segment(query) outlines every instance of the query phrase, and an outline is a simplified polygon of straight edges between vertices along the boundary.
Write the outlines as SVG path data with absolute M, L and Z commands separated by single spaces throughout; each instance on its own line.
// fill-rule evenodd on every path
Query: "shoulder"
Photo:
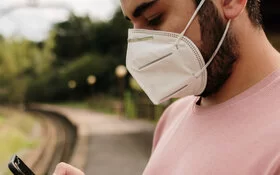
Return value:
M 173 103 L 165 110 L 160 119 L 158 125 L 159 127 L 163 125 L 167 125 L 170 124 L 175 121 L 178 116 L 179 118 L 179 114 L 187 110 L 187 108 L 191 106 L 195 100 L 196 98 L 192 96 L 190 97 L 188 97 L 182 98 L 178 100 Z
M 256 143 L 255 148 L 261 155 L 261 157 L 265 160 L 261 160 L 268 163 L 268 167 L 267 172 L 268 175 L 280 175 L 280 125 L 280 119 L 273 123 L 267 124 L 263 128 L 259 128 L 259 133 L 261 134 L 257 134 L 258 140 Z
M 163 134 L 170 126 L 180 115 L 181 113 L 186 111 L 193 103 L 196 98 L 197 97 L 191 96 L 190 97 L 186 97 L 178 100 L 173 103 L 165 110 L 160 119 L 155 130 L 154 136 L 153 147 L 153 151 L 156 146 L 158 142 Z

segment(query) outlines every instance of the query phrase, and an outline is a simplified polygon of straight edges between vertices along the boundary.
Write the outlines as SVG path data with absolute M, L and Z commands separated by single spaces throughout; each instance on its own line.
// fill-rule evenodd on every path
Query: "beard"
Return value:
M 239 56 L 239 50 L 237 41 L 235 36 L 229 31 L 219 51 L 207 69 L 207 84 L 205 89 L 203 93 L 199 96 L 203 97 L 207 97 L 217 93 L 220 89 L 225 83 L 230 76 L 232 72 L 234 64 Z M 211 0 L 207 0 L 203 6 L 199 13 L 199 21 L 201 29 L 201 39 L 202 43 L 200 47 L 201 52 L 205 62 L 207 63 L 216 49 L 217 46 L 225 30 L 227 24 L 220 15 L 218 10 Z

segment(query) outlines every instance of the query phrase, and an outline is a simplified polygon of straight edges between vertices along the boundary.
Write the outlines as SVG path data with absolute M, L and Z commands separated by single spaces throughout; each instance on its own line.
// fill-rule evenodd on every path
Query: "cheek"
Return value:
M 183 15 L 179 16 L 180 15 L 169 15 L 165 20 L 166 22 L 161 26 L 160 30 L 176 33 L 179 33 L 183 32 L 189 21 L 190 17 L 188 17 L 189 15 L 185 18 L 180 16 L 182 16 L 186 16 L 187 15 Z M 192 23 L 188 30 L 186 31 L 185 36 L 186 36 L 190 39 L 199 47 L 200 47 L 201 43 L 201 32 L 199 22 L 197 17 Z
M 168 31 L 176 33 L 180 33 L 184 30 L 193 14 L 196 8 L 195 4 L 191 1 L 181 0 L 172 0 L 174 1 L 169 1 L 166 16 L 165 23 L 161 26 L 162 30 Z M 197 16 L 186 32 L 185 35 L 186 36 L 192 40 L 198 47 L 200 47 L 201 39 L 201 32 L 198 18 Z
M 175 33 L 181 33 L 183 30 L 185 26 L 185 21 L 181 18 L 177 16 L 172 15 L 168 15 L 168 17 L 163 21 L 167 21 L 162 25 L 161 29 L 162 27 L 161 31 L 162 30 Z
M 198 18 L 197 16 L 194 21 L 192 23 L 189 29 L 186 31 L 185 36 L 186 36 L 192 40 L 197 46 L 200 46 L 201 40 L 201 30 Z

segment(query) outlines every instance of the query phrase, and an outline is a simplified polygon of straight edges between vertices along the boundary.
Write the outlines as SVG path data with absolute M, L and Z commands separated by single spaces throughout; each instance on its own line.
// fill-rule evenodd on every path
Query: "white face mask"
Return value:
M 184 35 L 196 16 L 205 1 L 206 0 L 202 0 L 183 32 L 179 34 L 169 32 L 137 29 L 129 29 L 128 40 L 128 45 L 126 63 L 128 70 L 151 100 L 155 104 L 159 104 L 172 98 L 178 98 L 190 95 L 200 95 L 205 90 L 207 82 L 207 73 L 206 69 L 215 57 L 221 46 L 227 34 L 231 21 L 229 20 L 224 33 L 215 51 L 206 65 L 198 47 L 188 38 L 184 36 Z

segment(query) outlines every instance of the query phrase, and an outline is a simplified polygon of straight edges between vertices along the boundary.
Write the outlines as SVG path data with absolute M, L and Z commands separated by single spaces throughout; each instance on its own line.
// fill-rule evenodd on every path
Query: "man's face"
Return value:
M 121 0 L 121 3 L 124 15 L 130 20 L 136 29 L 145 29 L 167 31 L 169 32 L 180 33 L 183 31 L 194 12 L 196 7 L 193 0 Z M 197 17 L 189 29 L 186 34 L 190 39 L 198 44 L 200 40 L 200 29 Z
M 197 0 L 121 0 L 121 4 L 124 15 L 130 20 L 136 29 L 141 29 L 158 30 L 177 33 L 181 33 L 184 29 L 197 8 Z M 185 34 L 189 38 L 198 46 L 204 58 L 205 62 L 209 60 L 216 48 L 224 32 L 226 24 L 226 20 L 221 17 L 222 16 L 212 0 L 206 0 L 198 15 L 193 22 Z M 207 97 L 217 92 L 229 77 L 231 73 L 233 65 L 238 56 L 238 47 L 237 42 L 230 30 L 219 52 L 207 69 L 208 77 L 206 89 L 200 96 Z

